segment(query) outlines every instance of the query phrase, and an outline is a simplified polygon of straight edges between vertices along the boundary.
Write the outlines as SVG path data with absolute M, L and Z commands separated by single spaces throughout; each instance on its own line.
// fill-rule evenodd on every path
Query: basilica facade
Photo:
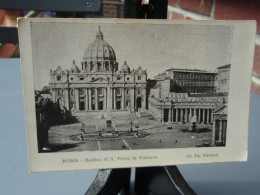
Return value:
M 59 67 L 55 70 L 50 70 L 50 80 L 49 84 L 52 98 L 53 101 L 58 103 L 62 108 L 69 110 L 96 111 L 119 110 L 124 110 L 139 111 L 146 108 L 146 95 L 147 75 L 147 71 L 142 69 L 141 67 L 135 70 L 129 67 L 126 61 L 120 65 L 117 61 L 114 49 L 104 40 L 104 36 L 99 26 L 96 38 L 86 49 L 81 63 L 78 67 L 73 59 L 70 69 L 63 69 Z

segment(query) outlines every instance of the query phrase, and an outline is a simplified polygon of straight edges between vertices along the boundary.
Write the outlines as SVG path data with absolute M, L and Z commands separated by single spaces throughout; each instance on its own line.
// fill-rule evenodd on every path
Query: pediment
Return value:
M 227 114 L 227 106 L 225 105 L 223 105 L 219 107 L 213 112 L 216 114 Z

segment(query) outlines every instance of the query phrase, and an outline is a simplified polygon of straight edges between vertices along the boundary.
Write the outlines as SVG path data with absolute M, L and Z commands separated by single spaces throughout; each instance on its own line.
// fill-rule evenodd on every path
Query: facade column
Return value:
M 79 110 L 79 89 L 75 89 L 75 98 L 76 110 Z
M 85 109 L 86 111 L 89 110 L 89 103 L 88 105 L 89 101 L 89 99 L 88 101 L 89 97 L 88 94 L 89 96 L 89 92 L 87 88 L 85 90 Z
M 184 121 L 186 124 L 187 120 L 187 109 L 184 109 Z
M 65 108 L 68 110 L 70 110 L 70 105 L 69 107 L 70 104 L 69 97 L 70 93 L 69 95 L 69 89 L 64 89 L 65 103 Z
M 125 89 L 123 86 L 122 91 L 122 98 L 121 105 L 121 109 L 125 109 Z
M 207 122 L 209 125 L 210 121 L 210 109 L 208 109 L 207 112 L 208 112 L 207 115 Z
M 213 116 L 213 109 L 211 109 L 211 123 L 213 123 L 214 119 L 213 118 L 214 114 Z
M 88 88 L 88 109 L 91 110 L 92 110 L 92 99 L 91 88 Z
M 132 88 L 130 90 L 130 98 L 131 108 L 134 112 L 135 108 L 135 90 L 136 89 Z
M 205 124 L 207 124 L 207 120 L 208 116 L 207 118 L 208 113 L 208 109 L 205 109 Z
M 180 122 L 178 121 L 179 115 L 179 113 L 177 107 L 176 110 L 176 122 Z
M 190 113 L 191 115 L 190 109 L 187 108 L 186 111 L 187 109 L 187 122 L 191 121 L 190 120 Z
M 203 117 L 203 123 L 207 124 L 206 123 L 207 115 L 207 109 L 203 109 L 203 114 L 204 112 Z
M 53 102 L 56 102 L 56 89 L 54 88 L 51 89 L 52 98 Z
M 169 107 L 168 116 L 168 122 L 171 122 L 171 109 Z
M 116 110 L 116 88 L 113 88 L 113 109 Z
M 205 109 L 202 109 L 202 123 L 205 123 Z
M 180 121 L 181 122 L 183 122 L 183 109 L 181 108 Z
M 175 118 L 176 120 L 176 111 L 175 110 L 177 109 L 172 109 L 172 122 L 176 122 Z M 175 112 L 175 117 L 174 115 Z
M 96 87 L 95 90 L 95 110 L 98 110 L 98 92 L 96 91 L 98 91 Z
M 201 109 L 199 107 L 198 111 L 199 109 L 198 116 L 198 123 L 202 122 L 201 121 Z
M 107 89 L 106 93 L 107 91 L 107 111 L 109 111 L 109 113 L 112 109 L 112 101 L 113 103 L 112 98 L 112 89 L 108 83 Z
M 187 122 L 191 121 L 190 120 L 190 109 L 188 108 L 186 109 L 187 115 Z
M 106 88 L 102 88 L 103 92 L 104 101 L 103 104 L 103 110 L 107 110 L 107 89 Z
M 89 106 L 89 110 L 92 110 L 92 91 L 90 87 L 88 90 L 88 98 Z
M 171 123 L 173 123 L 174 111 L 172 107 L 171 110 Z

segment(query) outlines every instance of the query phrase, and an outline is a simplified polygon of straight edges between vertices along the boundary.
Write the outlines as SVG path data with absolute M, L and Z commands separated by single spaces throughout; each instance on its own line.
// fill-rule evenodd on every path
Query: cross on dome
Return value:
M 98 31 L 96 35 L 96 39 L 100 39 L 103 40 L 103 33 L 101 31 L 100 24 L 98 30 Z

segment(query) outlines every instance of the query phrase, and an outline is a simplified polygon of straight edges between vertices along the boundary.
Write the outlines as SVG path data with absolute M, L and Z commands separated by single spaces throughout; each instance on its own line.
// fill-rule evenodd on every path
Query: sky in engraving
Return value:
M 154 78 L 154 76 L 170 68 L 197 69 L 205 70 L 215 72 L 217 67 L 230 64 L 232 42 L 233 26 L 213 25 L 206 26 L 202 25 L 172 24 L 163 25 L 161 24 L 101 24 L 65 23 L 31 23 L 32 48 L 33 64 L 34 71 L 35 89 L 40 89 L 49 83 L 49 73 L 50 69 L 55 70 L 58 66 L 69 69 L 74 59 L 79 68 L 85 51 L 91 43 L 95 40 L 99 24 L 104 36 L 104 40 L 114 49 L 120 69 L 125 59 L 131 69 L 135 69 L 140 66 L 147 70 L 148 78 Z

